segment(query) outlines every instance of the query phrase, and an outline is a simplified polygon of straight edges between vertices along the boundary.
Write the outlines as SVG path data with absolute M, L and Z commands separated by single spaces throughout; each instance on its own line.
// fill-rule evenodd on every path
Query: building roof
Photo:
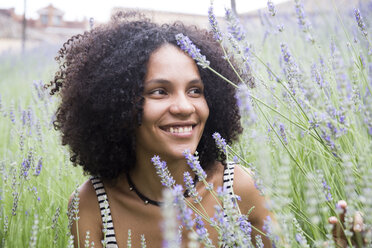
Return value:
M 46 7 L 42 8 L 37 11 L 38 14 L 43 15 L 48 15 L 52 10 L 53 15 L 58 16 L 63 16 L 64 14 L 65 13 L 61 10 L 56 8 L 51 4 L 50 4 Z

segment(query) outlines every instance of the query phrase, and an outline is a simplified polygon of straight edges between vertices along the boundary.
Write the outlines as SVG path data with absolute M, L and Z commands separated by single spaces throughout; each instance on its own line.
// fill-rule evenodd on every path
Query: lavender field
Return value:
M 332 227 L 328 222 L 328 217 L 337 215 L 341 212 L 336 203 L 342 199 L 347 201 L 348 207 L 345 218 L 345 235 L 350 246 L 353 217 L 358 210 L 363 214 L 365 247 L 372 247 L 372 35 L 372 0 L 354 1 L 346 6 L 331 0 L 324 7 L 305 9 L 300 0 L 292 0 L 290 4 L 290 10 L 277 8 L 268 0 L 268 8 L 260 11 L 260 24 L 251 24 L 249 18 L 242 16 L 240 20 L 235 17 L 231 10 L 227 10 L 225 20 L 215 20 L 212 7 L 205 21 L 211 23 L 211 28 L 226 53 L 226 59 L 235 62 L 231 64 L 240 78 L 240 82 L 225 81 L 239 88 L 237 99 L 240 105 L 244 132 L 239 141 L 226 149 L 228 160 L 236 160 L 251 171 L 258 189 L 267 197 L 268 207 L 273 213 L 276 220 L 266 219 L 266 234 L 277 247 L 335 247 L 332 236 Z M 67 205 L 70 194 L 86 179 L 81 169 L 72 166 L 67 148 L 61 146 L 59 134 L 53 128 L 54 113 L 59 98 L 50 96 L 42 87 L 51 80 L 57 65 L 53 59 L 59 49 L 50 45 L 27 51 L 23 56 L 8 52 L 0 53 L 0 247 L 73 247 L 68 226 L 73 216 L 67 214 Z M 213 70 L 213 65 L 196 58 L 197 62 L 207 69 Z M 242 241 L 237 247 L 254 247 L 250 241 Z M 144 247 L 139 240 L 131 240 L 133 247 Z M 208 246 L 199 239 L 202 244 L 194 243 L 190 247 Z M 92 247 L 87 236 L 87 247 Z

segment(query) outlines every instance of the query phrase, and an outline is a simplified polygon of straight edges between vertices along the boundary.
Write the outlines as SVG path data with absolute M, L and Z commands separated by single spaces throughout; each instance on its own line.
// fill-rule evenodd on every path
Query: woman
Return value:
M 136 15 L 119 14 L 112 22 L 75 37 L 66 42 L 60 51 L 58 59 L 61 65 L 51 85 L 51 94 L 59 92 L 62 100 L 56 115 L 55 127 L 62 132 L 62 143 L 69 146 L 72 154 L 71 159 L 75 165 L 81 165 L 86 173 L 96 178 L 86 181 L 79 189 L 79 221 L 73 223 L 72 233 L 75 237 L 75 247 L 79 239 L 83 247 L 86 232 L 90 231 L 90 241 L 94 241 L 95 247 L 100 247 L 103 239 L 103 196 L 107 201 L 110 212 L 109 223 L 108 247 L 125 247 L 128 236 L 128 228 L 132 233 L 132 242 L 138 245 L 142 234 L 150 247 L 162 247 L 161 224 L 162 219 L 160 209 L 163 187 L 150 160 L 154 155 L 158 155 L 167 162 L 168 167 L 177 184 L 183 185 L 183 172 L 188 171 L 193 175 L 182 153 L 187 148 L 193 153 L 198 150 L 200 162 L 207 175 L 207 181 L 213 184 L 215 189 L 224 185 L 224 172 L 231 181 L 235 194 L 242 196 L 239 205 L 242 213 L 247 213 L 254 205 L 254 209 L 249 216 L 250 222 L 258 229 L 262 229 L 264 219 L 270 214 L 264 206 L 264 198 L 259 195 L 249 174 L 239 167 L 227 167 L 224 155 L 215 146 L 212 134 L 217 131 L 230 143 L 235 140 L 242 131 L 239 113 L 235 98 L 235 89 L 211 72 L 197 65 L 192 58 L 178 48 L 175 36 L 180 33 L 188 36 L 208 59 L 213 67 L 228 78 L 237 81 L 236 77 L 223 57 L 222 51 L 209 32 L 192 27 L 186 27 L 179 23 L 160 26 Z M 195 185 L 210 218 L 214 213 L 215 200 L 202 184 L 196 180 Z M 211 227 L 207 226 L 213 244 L 218 247 L 218 234 Z M 187 243 L 187 232 L 184 228 L 182 242 L 184 247 Z M 268 246 L 269 241 L 263 236 L 264 243 Z M 253 230 L 252 238 L 258 233 Z

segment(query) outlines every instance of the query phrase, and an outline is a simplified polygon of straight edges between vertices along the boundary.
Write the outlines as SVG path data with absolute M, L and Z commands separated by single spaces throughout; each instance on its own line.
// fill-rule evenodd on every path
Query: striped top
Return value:
M 106 238 L 105 240 L 107 248 L 118 248 L 116 240 L 114 228 L 112 219 L 109 205 L 107 195 L 105 191 L 103 183 L 100 178 L 96 177 L 91 177 L 90 179 L 96 192 L 100 209 L 103 226 L 104 234 Z M 233 188 L 234 171 L 235 163 L 231 162 L 228 162 L 224 170 L 223 181 L 223 186 L 227 191 L 230 195 L 234 195 Z

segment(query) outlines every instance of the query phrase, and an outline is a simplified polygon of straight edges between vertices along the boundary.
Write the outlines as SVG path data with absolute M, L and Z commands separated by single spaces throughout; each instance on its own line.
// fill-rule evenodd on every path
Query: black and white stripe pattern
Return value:
M 107 197 L 102 181 L 97 177 L 92 177 L 90 179 L 96 192 L 100 208 L 102 221 L 103 223 L 107 222 L 107 231 L 106 236 L 107 248 L 118 248 L 118 247 L 115 235 L 113 223 Z M 223 180 L 223 187 L 228 191 L 230 195 L 234 196 L 233 188 L 234 170 L 235 162 L 228 162 L 224 171 Z M 107 219 L 105 220 L 105 215 Z
M 228 191 L 231 196 L 234 195 L 233 188 L 234 171 L 235 163 L 233 162 L 228 162 L 224 171 L 223 182 L 223 187 Z
M 106 242 L 106 247 L 109 248 L 118 248 L 118 246 L 116 240 L 114 228 L 112 219 L 111 214 L 110 208 L 108 204 L 107 194 L 106 193 L 102 182 L 99 178 L 95 177 L 90 178 L 90 179 L 96 192 L 96 193 L 98 200 L 101 213 L 102 222 L 107 223 Z

